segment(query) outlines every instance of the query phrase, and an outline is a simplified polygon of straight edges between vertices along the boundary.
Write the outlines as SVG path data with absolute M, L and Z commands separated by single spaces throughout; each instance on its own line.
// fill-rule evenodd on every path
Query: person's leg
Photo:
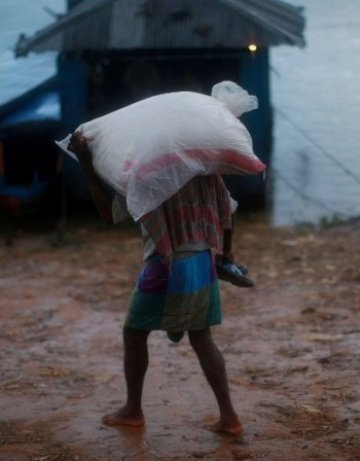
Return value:
M 189 339 L 190 343 L 198 357 L 201 367 L 215 395 L 220 411 L 220 419 L 212 428 L 213 430 L 233 434 L 238 434 L 242 432 L 242 427 L 240 423 L 231 401 L 224 359 L 220 351 L 213 340 L 209 329 L 198 331 L 189 331 Z
M 135 330 L 125 326 L 123 331 L 124 343 L 124 368 L 127 390 L 127 399 L 126 404 L 117 411 L 103 417 L 103 423 L 112 426 L 122 425 L 139 426 L 143 426 L 145 422 L 141 404 L 144 379 L 148 365 L 148 352 L 147 341 L 150 331 Z

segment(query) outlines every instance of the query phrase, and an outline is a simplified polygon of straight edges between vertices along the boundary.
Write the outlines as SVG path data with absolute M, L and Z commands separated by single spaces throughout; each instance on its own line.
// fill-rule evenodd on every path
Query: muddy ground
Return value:
M 211 433 L 206 427 L 217 418 L 216 406 L 186 337 L 179 345 L 171 344 L 162 331 L 150 335 L 150 366 L 144 388 L 144 409 L 147 424 L 144 429 L 113 429 L 101 425 L 102 415 L 116 408 L 124 401 L 125 391 L 122 367 L 122 344 L 121 329 L 135 277 L 141 265 L 141 242 L 136 227 L 104 229 L 97 221 L 85 224 L 70 224 L 67 244 L 59 247 L 49 244 L 49 231 L 33 233 L 25 231 L 18 234 L 13 248 L 0 243 L 0 304 L 1 318 L 0 341 L 1 372 L 0 379 L 0 461 L 118 461 L 179 460 L 354 461 L 360 459 L 360 221 L 320 229 L 272 229 L 260 217 L 240 218 L 235 238 L 235 252 L 239 261 L 248 264 L 257 287 L 244 290 L 222 282 L 224 324 L 214 329 L 214 335 L 225 356 L 233 399 L 245 429 L 242 438 Z

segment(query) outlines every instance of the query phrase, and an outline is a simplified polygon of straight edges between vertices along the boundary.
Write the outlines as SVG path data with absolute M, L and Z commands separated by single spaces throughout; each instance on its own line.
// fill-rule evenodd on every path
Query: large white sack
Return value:
M 92 155 L 95 170 L 104 181 L 126 197 L 129 212 L 135 220 L 157 207 L 175 193 L 192 178 L 197 175 L 224 174 L 255 174 L 264 170 L 265 166 L 253 152 L 251 136 L 243 124 L 230 112 L 225 103 L 210 96 L 192 92 L 176 92 L 154 96 L 80 125 L 76 130 L 86 137 Z M 58 143 L 65 151 L 69 140 L 69 136 Z

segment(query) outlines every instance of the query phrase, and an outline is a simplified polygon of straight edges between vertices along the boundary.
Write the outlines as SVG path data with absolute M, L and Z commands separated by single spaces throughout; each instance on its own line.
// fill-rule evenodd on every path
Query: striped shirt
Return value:
M 215 176 L 198 176 L 194 178 L 159 207 L 143 216 L 140 220 L 143 229 L 144 251 L 144 260 L 156 251 L 165 260 L 171 260 L 174 251 L 200 251 L 211 247 L 222 253 L 223 237 L 223 230 L 231 227 L 231 215 L 236 209 L 237 204 L 230 196 L 221 177 Z M 116 195 L 113 202 L 113 215 L 115 224 L 120 221 L 126 216 L 126 208 L 125 199 L 120 196 Z

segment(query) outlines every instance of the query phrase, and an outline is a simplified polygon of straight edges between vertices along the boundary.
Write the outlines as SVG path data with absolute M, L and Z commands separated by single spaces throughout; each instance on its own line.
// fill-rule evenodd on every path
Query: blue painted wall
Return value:
M 260 49 L 254 53 L 245 52 L 241 55 L 240 70 L 240 83 L 249 93 L 257 96 L 259 103 L 259 108 L 243 115 L 241 119 L 248 129 L 252 137 L 254 146 L 254 151 L 265 164 L 269 165 L 271 156 L 272 142 L 272 112 L 270 94 L 269 53 L 269 49 Z M 226 178 L 226 182 L 234 198 L 239 201 L 239 208 L 252 208 L 252 205 L 265 205 L 266 185 L 262 174 L 254 176 L 234 177 Z

